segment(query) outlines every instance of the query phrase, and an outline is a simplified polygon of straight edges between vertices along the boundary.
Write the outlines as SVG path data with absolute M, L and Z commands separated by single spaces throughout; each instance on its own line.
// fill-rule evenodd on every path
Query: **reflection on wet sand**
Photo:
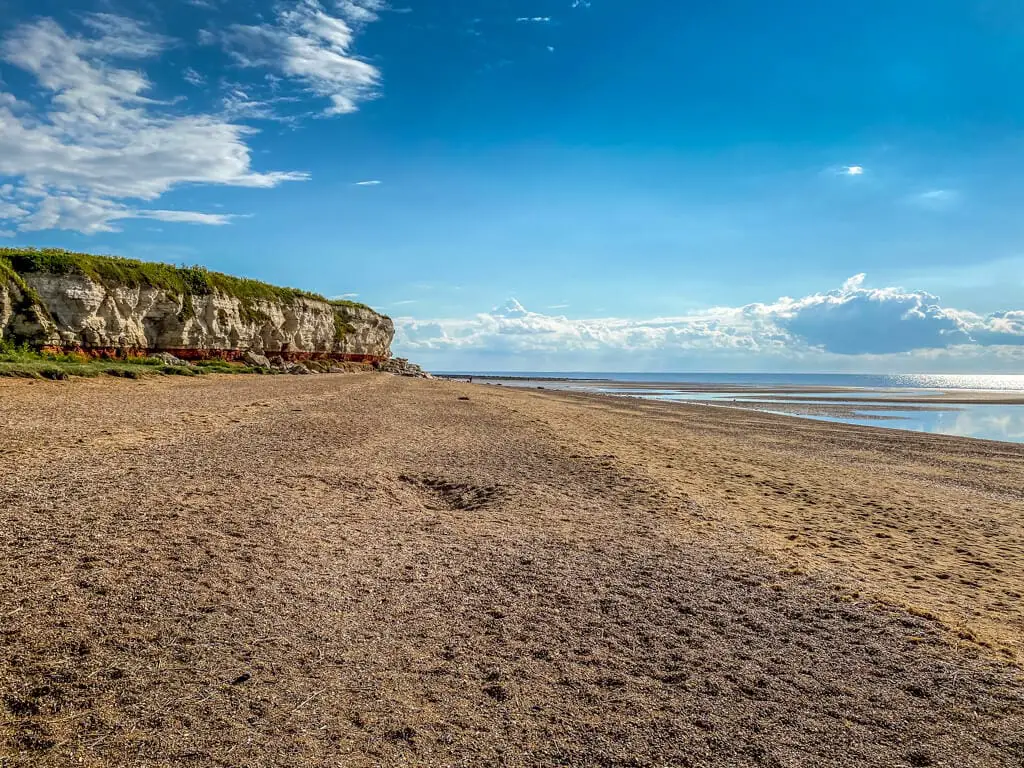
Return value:
M 740 408 L 835 422 L 1012 442 L 1024 442 L 1024 392 L 892 388 L 888 389 L 783 386 L 775 387 L 755 387 L 732 384 L 579 380 L 502 379 L 478 380 L 484 383 L 593 392 L 635 398 L 697 403 L 722 407 Z

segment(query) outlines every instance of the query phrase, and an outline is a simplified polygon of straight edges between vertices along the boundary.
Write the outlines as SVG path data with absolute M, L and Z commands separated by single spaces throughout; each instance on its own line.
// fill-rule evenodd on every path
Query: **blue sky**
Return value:
M 397 352 L 445 369 L 1024 371 L 1024 89 L 1024 6 L 1011 0 L 857 2 L 725 0 L 717 3 L 604 0 L 290 0 L 0 0 L 0 243 L 53 246 L 188 263 L 337 295 L 353 294 L 397 318 Z

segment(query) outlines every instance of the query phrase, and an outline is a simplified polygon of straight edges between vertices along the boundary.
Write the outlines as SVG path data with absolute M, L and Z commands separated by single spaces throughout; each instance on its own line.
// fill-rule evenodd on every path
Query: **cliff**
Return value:
M 212 272 L 200 267 L 177 268 L 169 265 L 54 250 L 0 249 L 0 339 L 41 347 L 101 353 L 134 354 L 165 351 L 186 359 L 211 357 L 238 358 L 247 351 L 293 359 L 324 358 L 376 363 L 389 358 L 394 329 L 392 321 L 365 305 L 346 301 L 330 301 L 319 295 Z

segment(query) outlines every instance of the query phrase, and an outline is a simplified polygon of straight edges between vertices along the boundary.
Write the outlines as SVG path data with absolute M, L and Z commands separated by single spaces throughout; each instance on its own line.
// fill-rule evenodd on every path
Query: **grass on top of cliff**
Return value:
M 207 295 L 217 293 L 236 298 L 246 304 L 257 301 L 291 302 L 299 298 L 328 302 L 322 295 L 298 289 L 275 286 L 260 281 L 232 276 L 212 271 L 200 266 L 187 266 L 177 267 L 169 264 L 116 257 L 78 253 L 57 249 L 13 248 L 0 248 L 0 279 L 9 271 L 16 274 L 40 273 L 84 275 L 104 285 L 119 285 L 160 288 L 181 295 Z M 367 305 L 349 301 L 334 300 L 328 303 L 337 308 L 370 309 Z
M 0 378 L 18 378 L 64 380 L 74 377 L 93 378 L 103 376 L 136 379 L 157 375 L 174 375 L 193 376 L 211 373 L 245 374 L 257 372 L 245 365 L 219 360 L 202 361 L 188 366 L 168 365 L 158 358 L 136 358 L 114 359 L 94 358 L 78 353 L 55 354 L 37 351 L 25 346 L 15 346 L 0 339 Z

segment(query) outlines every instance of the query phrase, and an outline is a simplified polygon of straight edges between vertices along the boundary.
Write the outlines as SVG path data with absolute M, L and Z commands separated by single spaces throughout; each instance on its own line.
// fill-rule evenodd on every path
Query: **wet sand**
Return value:
M 920 405 L 901 406 L 891 405 L 872 405 L 870 411 L 866 411 L 863 405 L 844 403 L 816 402 L 812 403 L 781 400 L 738 399 L 732 401 L 726 400 L 712 403 L 708 405 L 763 411 L 772 413 L 841 419 L 858 419 L 868 421 L 902 421 L 906 412 L 928 411 L 933 412 L 946 412 L 958 410 L 954 408 L 939 408 Z
M 917 412 L 949 412 L 963 410 L 959 406 L 983 405 L 992 406 L 1024 406 L 1024 392 L 985 390 L 955 390 L 875 389 L 827 386 L 757 386 L 745 384 L 666 382 L 630 382 L 595 379 L 539 378 L 502 377 L 474 377 L 473 383 L 585 392 L 594 392 L 646 399 L 668 393 L 710 395 L 722 395 L 710 400 L 693 399 L 706 404 L 793 415 L 883 422 L 902 419 L 901 414 Z M 467 381 L 466 377 L 449 376 L 452 381 Z
M 0 382 L 0 762 L 20 766 L 478 766 L 1009 766 L 1024 762 L 1024 446 L 796 420 L 752 411 L 368 375 L 54 383 Z
M 473 383 L 482 384 L 492 383 L 513 386 L 539 382 L 542 386 L 577 391 L 592 389 L 634 391 L 640 392 L 671 391 L 686 393 L 731 394 L 739 398 L 755 395 L 780 401 L 805 399 L 810 396 L 823 402 L 848 402 L 853 396 L 857 403 L 870 403 L 936 406 L 971 405 L 1024 405 L 1024 392 L 997 390 L 934 389 L 920 390 L 905 388 L 881 389 L 829 386 L 770 386 L 701 382 L 637 382 L 602 379 L 576 379 L 552 377 L 519 377 L 509 375 L 505 376 L 472 376 Z M 465 375 L 444 375 L 443 379 L 461 383 L 469 381 Z

